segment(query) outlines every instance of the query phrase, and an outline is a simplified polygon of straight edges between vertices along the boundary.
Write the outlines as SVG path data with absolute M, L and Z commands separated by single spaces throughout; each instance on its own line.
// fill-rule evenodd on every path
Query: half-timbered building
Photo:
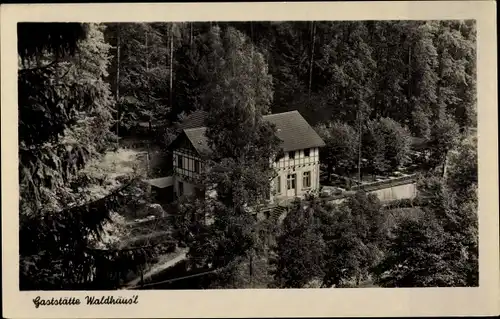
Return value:
M 281 146 L 283 156 L 277 159 L 270 159 L 277 174 L 276 178 L 272 181 L 271 194 L 269 194 L 269 200 L 274 203 L 288 201 L 296 197 L 301 197 L 308 192 L 313 192 L 319 189 L 320 165 L 319 148 L 325 145 L 323 141 L 305 119 L 296 111 L 273 114 L 264 116 L 264 120 L 275 125 L 278 138 L 282 141 Z M 203 126 L 206 113 L 199 111 L 186 118 L 181 126 L 181 134 L 169 145 L 169 150 L 172 154 L 173 166 L 173 191 L 177 197 L 192 195 L 203 194 L 202 187 L 198 184 L 196 177 L 202 171 L 204 160 L 211 152 L 205 134 L 207 128 Z

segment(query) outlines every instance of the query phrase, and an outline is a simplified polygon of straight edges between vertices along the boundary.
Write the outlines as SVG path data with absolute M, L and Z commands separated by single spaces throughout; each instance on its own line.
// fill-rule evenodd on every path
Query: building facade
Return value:
M 284 155 L 275 160 L 270 159 L 277 175 L 272 182 L 269 202 L 278 204 L 292 200 L 297 197 L 302 197 L 307 193 L 319 190 L 320 165 L 319 148 L 324 146 L 324 142 L 302 116 L 296 111 L 266 115 L 263 119 L 275 125 L 278 138 L 282 141 L 281 146 Z M 197 178 L 203 169 L 203 159 L 210 155 L 210 151 L 205 134 L 206 129 L 203 125 L 206 112 L 195 112 L 181 124 L 181 134 L 169 145 L 169 151 L 172 152 L 173 167 L 172 186 L 176 197 L 184 196 L 203 195 L 203 190 Z
M 278 203 L 291 200 L 296 197 L 302 197 L 307 193 L 319 190 L 320 165 L 319 158 L 319 147 L 309 148 L 285 152 L 285 155 L 273 164 L 277 174 L 276 178 L 273 180 L 271 201 Z
M 185 196 L 193 196 L 202 194 L 202 188 L 198 184 L 197 178 L 201 172 L 203 163 L 203 158 L 198 149 L 194 147 L 189 138 L 189 132 L 184 131 L 178 139 L 178 143 L 171 149 L 172 153 L 173 167 L 173 190 L 176 196 L 176 197 Z

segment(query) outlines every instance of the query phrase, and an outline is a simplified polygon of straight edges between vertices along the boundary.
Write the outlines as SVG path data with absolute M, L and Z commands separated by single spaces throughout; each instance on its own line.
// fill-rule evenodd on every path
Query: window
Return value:
M 303 188 L 310 188 L 311 186 L 311 175 L 310 171 L 303 173 Z
M 178 168 L 181 168 L 182 170 L 183 166 L 183 159 L 181 155 L 177 155 L 177 164 Z
M 295 151 L 290 151 L 289 154 L 289 159 L 294 159 L 295 157 Z
M 310 155 L 310 149 L 304 149 L 304 157 L 309 157 Z
M 295 189 L 296 175 L 294 174 L 288 174 L 287 177 L 287 189 Z
M 281 176 L 278 176 L 276 179 L 276 193 L 279 194 L 281 193 Z
M 182 182 L 178 182 L 178 194 L 179 196 L 183 196 L 184 193 L 183 184 Z
M 194 168 L 196 173 L 200 173 L 200 161 L 198 160 L 194 160 Z

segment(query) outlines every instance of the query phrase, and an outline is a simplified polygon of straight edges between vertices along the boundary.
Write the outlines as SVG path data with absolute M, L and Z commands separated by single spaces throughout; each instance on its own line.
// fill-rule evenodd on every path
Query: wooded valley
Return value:
M 147 289 L 358 287 L 370 286 L 397 287 L 478 286 L 477 165 L 476 21 L 440 21 L 368 21 L 124 23 L 89 24 L 69 23 L 19 23 L 18 28 L 19 181 L 20 185 L 20 284 L 22 290 L 119 289 L 158 260 L 182 247 L 187 258 L 151 280 L 166 282 Z M 274 171 L 269 166 L 268 154 L 280 155 L 275 128 L 262 120 L 266 114 L 298 110 L 327 144 L 320 151 L 320 159 L 328 180 L 339 175 L 361 180 L 362 176 L 386 176 L 409 163 L 419 167 L 418 194 L 414 200 L 383 203 L 375 196 L 360 191 L 339 205 L 329 203 L 316 194 L 294 201 L 283 220 L 257 220 L 247 212 L 267 194 Z M 171 171 L 167 148 L 179 132 L 178 124 L 197 109 L 208 112 L 206 137 L 213 152 L 199 181 L 204 185 L 216 185 L 217 197 L 204 199 L 182 198 L 163 208 L 170 217 L 139 233 L 133 213 L 154 202 L 142 183 L 144 179 L 165 176 Z M 129 243 L 131 238 L 159 231 L 168 235 L 159 239 Z M 136 157 L 139 150 L 148 153 L 147 165 Z M 149 159 L 153 151 L 160 154 L 155 165 Z M 127 141 L 142 141 L 140 147 L 128 146 Z M 411 154 L 420 145 L 418 160 Z M 209 224 L 203 221 L 207 215 L 214 221 Z

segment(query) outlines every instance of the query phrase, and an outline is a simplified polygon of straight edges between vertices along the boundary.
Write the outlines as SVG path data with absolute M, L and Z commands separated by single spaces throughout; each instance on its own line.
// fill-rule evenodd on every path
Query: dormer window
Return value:
M 289 159 L 294 159 L 295 157 L 295 151 L 290 151 L 289 154 Z
M 304 157 L 309 157 L 310 155 L 310 149 L 308 148 L 309 149 L 304 149 Z

